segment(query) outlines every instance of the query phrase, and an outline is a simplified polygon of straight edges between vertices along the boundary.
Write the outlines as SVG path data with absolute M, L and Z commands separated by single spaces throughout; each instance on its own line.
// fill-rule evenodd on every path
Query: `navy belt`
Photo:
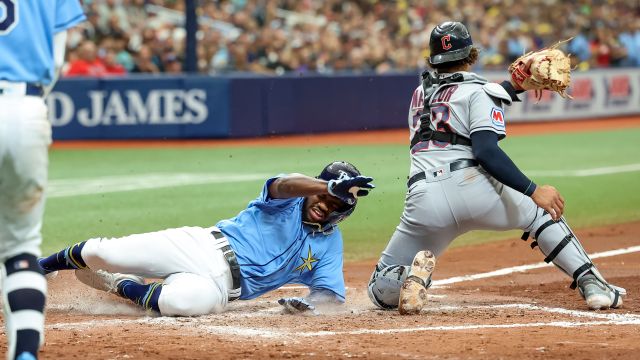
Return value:
M 452 172 L 466 168 L 478 166 L 480 164 L 476 160 L 470 159 L 462 159 L 449 164 L 449 171 Z M 426 175 L 424 171 L 418 173 L 413 175 L 408 181 L 407 186 L 410 187 L 416 182 L 426 179 Z
M 40 97 L 44 95 L 44 89 L 41 85 L 29 83 L 26 83 L 25 95 L 30 96 L 38 96 Z M 0 86 L 0 94 L 1 96 L 4 92 L 4 88 L 3 90 Z
M 232 301 L 238 299 L 240 295 L 241 283 L 240 267 L 236 256 L 233 250 L 230 245 L 226 245 L 219 249 L 223 252 L 225 259 L 229 265 L 232 279 L 232 288 L 230 293 L 235 295 L 229 295 L 229 301 Z M 216 231 L 211 232 L 215 239 L 221 239 L 225 237 L 223 233 Z
M 26 86 L 26 95 L 29 96 L 43 96 L 44 94 L 44 90 L 42 86 L 41 85 L 33 84 L 28 83 Z

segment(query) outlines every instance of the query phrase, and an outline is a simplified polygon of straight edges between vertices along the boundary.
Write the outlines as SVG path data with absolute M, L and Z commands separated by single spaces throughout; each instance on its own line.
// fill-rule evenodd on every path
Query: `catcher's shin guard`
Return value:
M 399 310 L 400 314 L 405 315 L 416 314 L 420 312 L 426 303 L 427 299 L 427 295 L 426 291 L 431 282 L 431 275 L 434 269 L 436 261 L 435 255 L 431 251 L 425 250 L 417 253 L 414 258 L 409 273 L 402 286 L 400 291 L 399 302 Z
M 539 247 L 541 252 L 546 256 L 544 261 L 548 263 L 551 262 L 565 273 L 573 278 L 570 288 L 575 290 L 580 279 L 587 274 L 591 274 L 606 287 L 610 293 L 612 300 L 610 307 L 619 307 L 622 303 L 621 297 L 627 293 L 625 289 L 608 284 L 607 282 L 594 265 L 575 234 L 568 225 L 564 217 L 557 221 L 552 220 L 549 214 L 538 207 L 538 215 L 530 227 L 532 233 L 535 241 L 531 243 L 531 248 Z M 529 235 L 529 231 L 523 235 L 523 240 L 527 240 Z
M 7 359 L 36 359 L 38 350 L 44 341 L 44 309 L 46 297 L 47 283 L 37 262 L 36 256 L 29 254 L 21 254 L 6 260 L 2 269 L 2 291 L 5 319 L 5 324 L 8 343 Z

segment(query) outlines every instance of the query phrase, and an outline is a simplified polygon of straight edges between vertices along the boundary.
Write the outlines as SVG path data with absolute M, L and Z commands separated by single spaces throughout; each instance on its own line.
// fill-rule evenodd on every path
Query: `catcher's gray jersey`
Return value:
M 484 130 L 490 130 L 498 133 L 501 139 L 506 135 L 502 101 L 510 101 L 505 91 L 498 84 L 490 84 L 484 79 L 473 73 L 464 72 L 464 82 L 452 83 L 439 86 L 430 98 L 431 128 L 436 130 L 456 133 L 467 138 L 474 132 Z M 474 158 L 470 147 L 435 141 L 418 142 L 411 150 L 411 175 L 424 170 L 436 167 L 462 159 L 470 159 Z M 422 86 L 418 86 L 414 92 L 410 106 L 408 119 L 411 139 L 420 128 L 420 117 L 422 113 L 425 99 Z

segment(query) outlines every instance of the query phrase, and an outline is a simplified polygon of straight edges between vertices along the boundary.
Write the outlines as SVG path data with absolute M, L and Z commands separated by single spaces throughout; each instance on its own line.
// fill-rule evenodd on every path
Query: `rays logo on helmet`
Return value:
M 340 170 L 338 171 L 339 175 L 338 180 L 349 179 L 351 177 L 347 172 L 343 170 Z
M 503 109 L 494 107 L 491 111 L 491 115 L 490 116 L 493 124 L 498 127 L 505 127 L 504 114 Z

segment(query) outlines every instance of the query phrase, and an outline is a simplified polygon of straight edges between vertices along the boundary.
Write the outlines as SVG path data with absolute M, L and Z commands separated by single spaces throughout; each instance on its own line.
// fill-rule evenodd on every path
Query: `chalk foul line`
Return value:
M 91 195 L 117 192 L 143 190 L 182 186 L 199 185 L 213 183 L 226 183 L 261 180 L 268 178 L 269 174 L 232 174 L 210 173 L 169 173 L 167 174 L 156 173 L 152 174 L 145 174 L 121 176 L 113 176 L 93 178 L 82 178 L 50 180 L 47 189 L 47 198 L 53 198 L 70 197 L 82 195 Z
M 171 318 L 165 317 L 151 318 L 98 320 L 70 323 L 51 324 L 46 326 L 47 329 L 56 330 L 75 330 L 109 326 L 120 326 L 144 324 L 156 326 L 171 326 L 205 332 L 215 335 L 227 335 L 248 337 L 275 338 L 323 337 L 330 336 L 374 334 L 378 335 L 417 332 L 457 331 L 491 329 L 506 329 L 540 327 L 553 327 L 570 328 L 594 326 L 627 325 L 635 326 L 640 325 L 640 315 L 630 314 L 604 313 L 570 310 L 559 308 L 551 308 L 528 304 L 505 304 L 501 305 L 487 305 L 445 306 L 427 309 L 426 312 L 459 311 L 471 309 L 497 310 L 510 309 L 521 309 L 533 312 L 552 313 L 565 315 L 570 317 L 594 319 L 590 321 L 560 321 L 521 323 L 497 324 L 476 324 L 442 325 L 395 328 L 373 329 L 362 329 L 339 331 L 311 331 L 287 330 L 272 328 L 258 328 L 222 325 L 213 325 L 207 324 L 208 318 Z
M 483 273 L 453 277 L 447 279 L 437 280 L 433 281 L 433 287 L 436 288 L 446 285 L 467 281 L 471 281 L 475 280 L 507 275 L 518 272 L 523 272 L 535 269 L 554 266 L 550 263 L 541 262 L 539 263 L 510 267 Z M 631 247 L 590 254 L 590 258 L 594 259 L 614 256 L 638 252 L 640 252 L 640 245 Z
M 538 170 L 524 171 L 524 173 L 530 176 L 566 177 L 584 177 L 613 174 L 640 171 L 640 163 L 631 164 L 587 169 L 569 170 Z

